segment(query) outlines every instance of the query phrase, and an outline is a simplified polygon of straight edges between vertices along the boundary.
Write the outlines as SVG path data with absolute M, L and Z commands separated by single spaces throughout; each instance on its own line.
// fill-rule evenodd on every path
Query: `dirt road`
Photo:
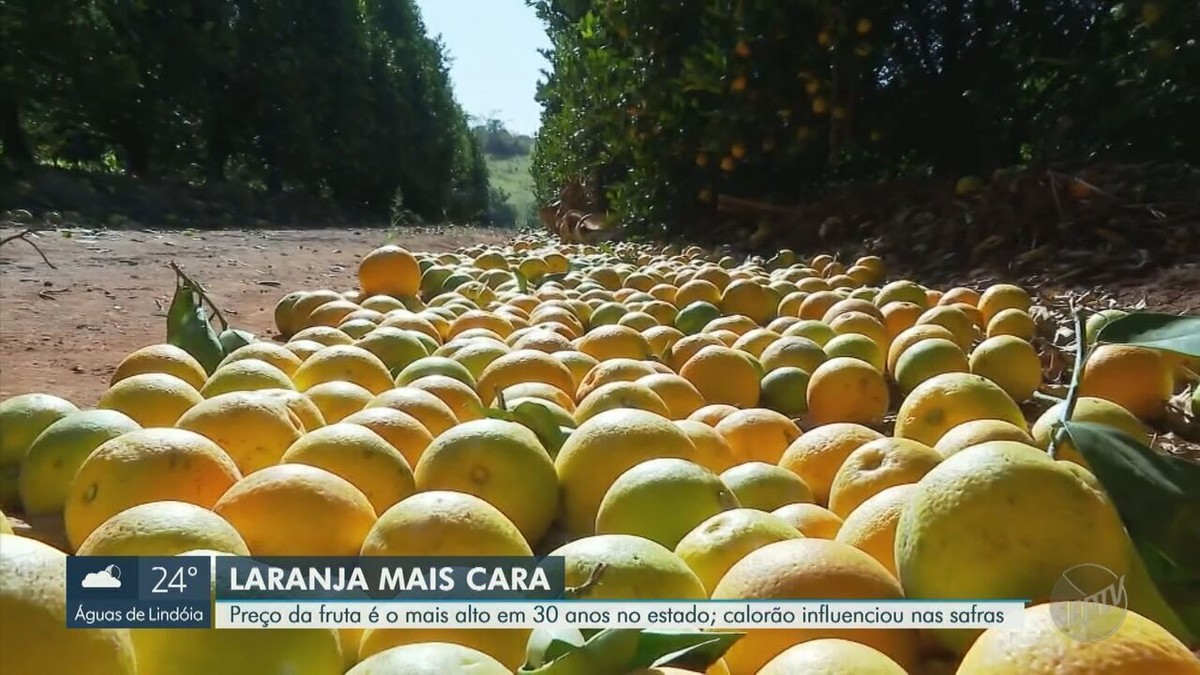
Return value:
M 134 349 L 165 340 L 165 312 L 174 288 L 174 275 L 167 263 L 174 261 L 203 284 L 234 325 L 262 336 L 273 333 L 273 307 L 280 297 L 291 290 L 325 288 L 344 290 L 354 287 L 357 260 L 375 247 L 390 242 L 415 250 L 445 251 L 476 243 L 503 242 L 510 231 L 455 228 L 436 230 L 339 229 L 231 231 L 72 230 L 40 233 L 34 240 L 57 269 L 50 269 L 30 245 L 13 240 L 0 249 L 0 399 L 27 392 L 42 391 L 64 396 L 81 407 L 94 405 L 119 360 Z M 0 237 L 19 232 L 4 228 Z

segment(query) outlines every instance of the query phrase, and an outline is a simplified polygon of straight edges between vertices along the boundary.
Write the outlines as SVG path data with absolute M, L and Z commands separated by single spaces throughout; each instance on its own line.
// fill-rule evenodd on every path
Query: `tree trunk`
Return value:
M 15 94 L 10 87 L 2 87 L 0 91 L 0 139 L 3 143 L 5 155 L 10 163 L 16 166 L 30 166 L 33 162 L 33 153 L 21 126 L 19 108 Z

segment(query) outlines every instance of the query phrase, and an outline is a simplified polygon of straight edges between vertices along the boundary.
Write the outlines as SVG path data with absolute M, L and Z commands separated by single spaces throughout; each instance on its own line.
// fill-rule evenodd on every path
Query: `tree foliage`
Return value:
M 487 210 L 487 174 L 481 151 L 451 90 L 444 46 L 428 35 L 414 0 L 175 0 L 12 0 L 0 9 L 0 132 L 7 162 L 17 167 L 36 162 L 121 171 L 138 176 L 198 182 L 235 181 L 274 190 L 295 190 L 328 197 L 352 209 L 381 213 L 396 204 L 427 219 L 473 219 Z
M 540 199 L 551 202 L 565 185 L 579 185 L 597 203 L 631 224 L 682 229 L 713 209 L 718 193 L 790 204 L 834 181 L 883 178 L 902 171 L 958 176 L 1032 162 L 1105 158 L 1135 161 L 1200 157 L 1200 80 L 1200 49 L 1195 42 L 1200 15 L 1197 4 L 1161 0 L 1120 4 L 1096 0 L 875 0 L 703 0 L 529 0 L 549 27 L 551 72 L 538 91 L 544 114 L 533 165 Z

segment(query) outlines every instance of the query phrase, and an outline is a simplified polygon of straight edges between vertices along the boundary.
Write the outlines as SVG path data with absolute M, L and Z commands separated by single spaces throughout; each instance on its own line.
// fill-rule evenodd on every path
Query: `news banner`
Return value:
M 559 625 L 593 628 L 643 628 L 675 630 L 774 628 L 1019 628 L 1024 599 L 944 601 L 812 599 L 794 600 L 608 600 L 572 599 L 589 589 L 566 587 L 564 558 L 400 558 L 392 557 L 300 558 L 216 556 L 179 556 L 175 557 L 69 557 L 67 561 L 67 626 L 77 628 L 201 628 L 234 629 L 356 628 L 525 628 Z M 604 569 L 594 570 L 583 584 L 602 584 Z

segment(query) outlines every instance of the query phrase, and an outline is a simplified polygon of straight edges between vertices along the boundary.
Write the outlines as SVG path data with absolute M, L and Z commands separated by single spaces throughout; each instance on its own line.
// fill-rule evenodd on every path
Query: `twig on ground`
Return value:
M 35 242 L 28 238 L 29 235 L 36 234 L 38 230 L 35 228 L 28 228 L 18 233 L 0 239 L 0 246 L 14 240 L 22 240 L 34 248 L 39 254 L 45 263 L 52 269 L 58 269 L 48 258 L 45 254 Z

